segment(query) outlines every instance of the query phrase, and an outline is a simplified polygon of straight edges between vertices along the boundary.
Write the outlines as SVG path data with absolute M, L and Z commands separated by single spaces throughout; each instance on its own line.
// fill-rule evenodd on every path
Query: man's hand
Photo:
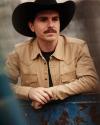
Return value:
M 51 91 L 48 91 L 48 88 L 39 87 L 37 88 L 31 88 L 29 92 L 29 98 L 34 102 L 35 101 L 39 103 L 39 105 L 43 105 L 49 102 L 53 97 L 53 95 Z
M 43 103 L 42 105 L 41 103 L 34 101 L 33 100 L 31 106 L 35 108 L 33 109 L 39 109 L 43 107 Z

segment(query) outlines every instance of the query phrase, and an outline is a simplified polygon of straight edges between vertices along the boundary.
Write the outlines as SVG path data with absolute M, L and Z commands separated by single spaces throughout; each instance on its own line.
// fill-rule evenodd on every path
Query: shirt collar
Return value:
M 32 51 L 33 50 L 31 55 L 31 59 L 35 59 L 39 56 L 37 55 L 41 55 L 41 52 L 37 42 L 37 39 L 33 40 L 33 42 L 32 47 L 33 45 L 32 49 L 33 47 Z
M 64 43 L 65 39 L 65 36 L 59 36 L 58 38 L 58 42 L 55 50 L 52 56 L 53 56 L 59 60 L 64 60 L 64 45 L 65 41 Z M 37 40 L 36 38 L 34 41 L 33 39 L 33 51 L 31 55 L 31 59 L 35 59 L 39 56 L 37 55 L 41 55 L 42 57 L 41 51 L 38 45 Z
M 64 36 L 59 36 L 57 45 L 54 53 L 53 54 L 54 57 L 60 60 L 64 60 L 64 42 L 65 44 L 64 40 Z

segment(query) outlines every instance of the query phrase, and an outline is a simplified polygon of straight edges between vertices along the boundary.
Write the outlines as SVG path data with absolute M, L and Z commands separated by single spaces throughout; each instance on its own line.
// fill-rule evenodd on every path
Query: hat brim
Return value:
M 31 20 L 37 12 L 42 11 L 40 10 L 44 10 L 53 9 L 58 11 L 60 15 L 60 31 L 61 31 L 68 25 L 72 18 L 74 14 L 75 10 L 75 3 L 72 1 L 67 1 L 63 3 L 52 4 L 54 5 L 43 6 L 45 5 L 40 6 L 36 4 L 33 3 L 35 2 L 29 2 L 23 3 L 16 7 L 13 13 L 12 18 L 12 23 L 16 31 L 25 36 L 34 37 L 35 34 L 31 31 L 28 25 L 29 20 Z

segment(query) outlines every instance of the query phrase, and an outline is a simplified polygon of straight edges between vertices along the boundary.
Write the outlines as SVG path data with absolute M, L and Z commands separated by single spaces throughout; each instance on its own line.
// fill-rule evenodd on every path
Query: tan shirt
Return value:
M 85 92 L 89 92 L 94 89 L 95 89 L 97 82 L 98 82 L 95 68 L 93 62 L 89 53 L 87 45 L 85 41 L 79 39 L 67 37 L 65 36 L 59 36 L 58 44 L 57 45 L 54 53 L 51 55 L 49 63 L 52 80 L 54 87 L 51 87 L 55 99 L 63 99 L 69 96 Z M 25 97 L 28 97 L 28 94 L 30 87 L 49 87 L 48 76 L 48 69 L 46 61 L 42 55 L 37 43 L 37 40 L 30 40 L 23 43 L 16 45 L 15 50 L 11 53 L 9 55 L 7 61 L 7 68 L 11 82 L 16 84 L 17 85 L 13 85 L 13 87 L 17 95 Z M 19 76 L 21 82 L 19 85 L 17 84 Z

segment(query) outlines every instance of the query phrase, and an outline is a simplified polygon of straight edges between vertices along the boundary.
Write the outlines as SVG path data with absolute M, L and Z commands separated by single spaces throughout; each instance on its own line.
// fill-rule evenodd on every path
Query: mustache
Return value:
M 57 31 L 52 28 L 47 29 L 45 32 L 44 30 L 45 35 L 47 33 L 57 33 Z

